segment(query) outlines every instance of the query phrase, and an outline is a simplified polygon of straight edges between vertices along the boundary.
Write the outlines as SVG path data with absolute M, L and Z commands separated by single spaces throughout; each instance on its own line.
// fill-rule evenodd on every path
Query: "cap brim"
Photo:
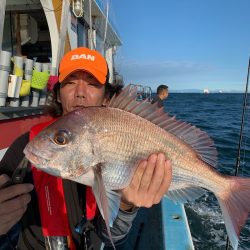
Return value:
M 92 68 L 89 67 L 87 70 L 86 67 L 79 67 L 77 68 L 74 66 L 70 67 L 69 67 L 59 74 L 59 81 L 60 83 L 64 81 L 68 76 L 74 72 L 78 71 L 82 71 L 81 70 L 89 73 L 94 77 L 97 79 L 100 84 L 105 84 L 106 82 L 106 76 L 103 75 L 99 70 Z

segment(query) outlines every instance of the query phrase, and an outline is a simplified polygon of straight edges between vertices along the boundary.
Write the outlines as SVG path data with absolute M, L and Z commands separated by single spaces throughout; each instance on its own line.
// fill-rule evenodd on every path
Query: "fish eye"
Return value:
M 53 140 L 57 145 L 62 145 L 60 146 L 66 145 L 69 141 L 69 135 L 67 131 L 63 130 L 59 130 L 59 131 L 55 133 Z

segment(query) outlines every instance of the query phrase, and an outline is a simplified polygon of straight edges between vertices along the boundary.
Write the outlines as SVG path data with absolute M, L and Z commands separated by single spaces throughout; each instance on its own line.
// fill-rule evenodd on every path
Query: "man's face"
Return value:
M 100 83 L 90 74 L 86 72 L 82 71 L 76 71 L 70 75 L 61 83 L 60 94 L 60 99 L 62 106 L 63 110 L 63 114 L 65 114 L 76 109 L 80 107 L 96 106 L 100 106 L 104 103 L 105 99 L 105 85 Z
M 162 92 L 162 100 L 166 99 L 168 96 L 168 90 L 164 89 Z

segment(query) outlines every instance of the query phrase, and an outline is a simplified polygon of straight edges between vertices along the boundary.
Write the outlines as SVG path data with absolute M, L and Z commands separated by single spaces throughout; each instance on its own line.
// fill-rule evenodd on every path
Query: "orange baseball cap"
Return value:
M 79 48 L 74 49 L 65 54 L 61 61 L 59 69 L 59 82 L 61 82 L 68 76 L 72 73 L 76 71 L 81 70 L 86 71 L 95 77 L 101 84 L 105 84 L 108 76 L 108 68 L 107 63 L 105 59 L 98 51 L 92 50 L 88 48 L 83 47 L 79 47 Z

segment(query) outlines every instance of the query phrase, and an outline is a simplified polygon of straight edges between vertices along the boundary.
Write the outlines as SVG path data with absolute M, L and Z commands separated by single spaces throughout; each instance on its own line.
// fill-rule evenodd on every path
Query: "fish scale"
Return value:
M 162 134 L 162 129 L 151 123 L 139 117 L 133 118 L 134 115 L 121 110 L 110 108 L 106 111 L 105 117 L 103 117 L 103 110 L 100 108 L 92 108 L 91 112 L 83 114 L 85 117 L 88 116 L 92 124 L 95 124 L 95 128 L 97 132 L 95 136 L 98 143 L 98 147 L 102 148 L 102 152 L 98 152 L 103 156 L 105 163 L 103 174 L 104 182 L 106 187 L 111 189 L 118 190 L 128 185 L 134 171 L 130 166 L 134 166 L 140 159 L 144 159 L 150 154 L 154 152 L 162 152 L 166 154 L 173 163 L 173 176 L 182 176 L 183 179 L 178 178 L 180 181 L 185 180 L 186 184 L 193 185 L 202 184 L 202 187 L 213 189 L 216 183 L 206 183 L 208 175 L 213 173 L 212 169 L 207 167 L 206 175 L 202 181 L 199 181 L 200 175 L 194 178 L 197 169 L 201 170 L 204 163 L 198 159 L 192 148 L 179 139 L 174 137 L 170 134 L 166 133 Z M 195 167 L 194 161 L 199 161 L 199 166 Z M 113 162 L 118 162 L 118 164 L 113 164 Z M 120 167 L 119 162 L 123 163 Z M 173 183 L 178 183 L 178 181 L 174 181 Z M 171 189 L 175 189 L 174 185 Z M 147 133 L 144 132 L 146 129 Z M 159 134 L 161 135 L 159 139 Z

